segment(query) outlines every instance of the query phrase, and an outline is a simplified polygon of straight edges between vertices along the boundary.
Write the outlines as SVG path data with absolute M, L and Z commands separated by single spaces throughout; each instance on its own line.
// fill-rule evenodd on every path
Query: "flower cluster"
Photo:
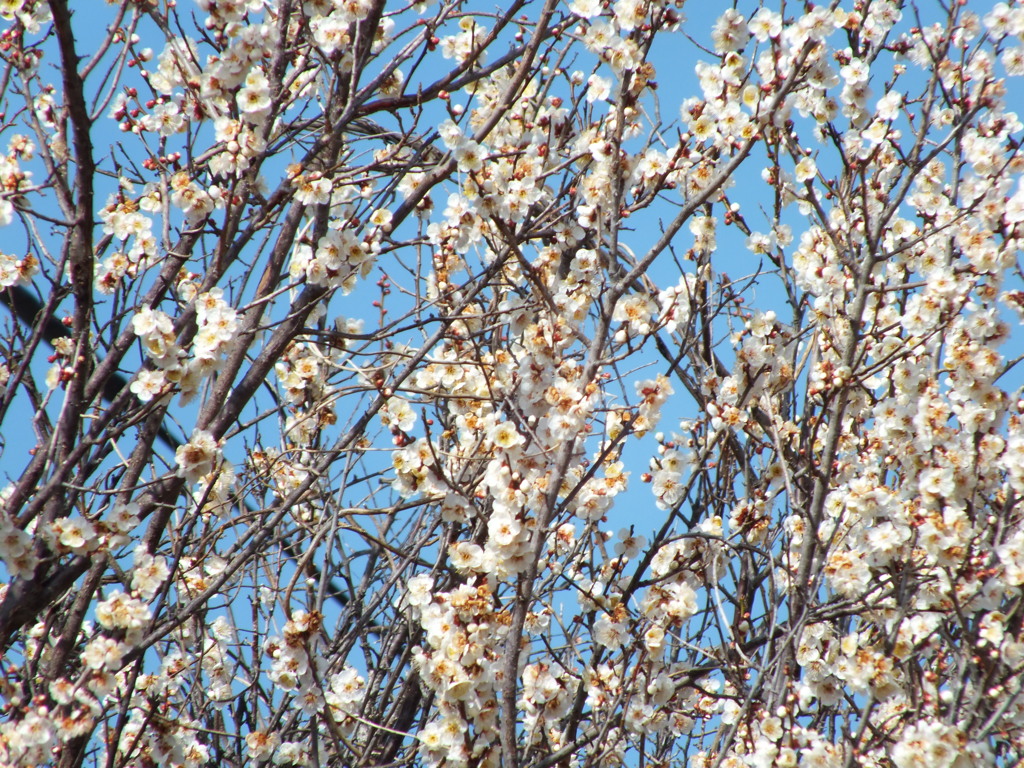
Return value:
M 32 574 L 38 562 L 38 556 L 35 552 L 34 539 L 31 532 L 17 528 L 6 515 L 0 515 L 0 559 L 9 573 L 15 577 L 25 577 Z M 6 488 L 4 495 L 11 489 Z
M 195 306 L 198 329 L 192 341 L 191 355 L 179 345 L 171 317 L 159 309 L 142 308 L 132 320 L 133 331 L 140 339 L 147 356 L 155 367 L 141 369 L 129 388 L 143 402 L 148 402 L 178 388 L 183 402 L 194 398 L 201 383 L 219 369 L 221 358 L 235 338 L 239 326 L 237 311 L 224 299 L 221 289 L 216 288 L 195 298 Z
M 413 650 L 414 664 L 424 684 L 438 698 L 438 716 L 417 733 L 425 761 L 429 764 L 498 766 L 500 757 L 497 728 L 499 708 L 497 694 L 506 673 L 502 648 L 508 630 L 509 616 L 495 609 L 490 591 L 484 584 L 476 587 L 464 584 L 449 592 L 434 591 L 434 580 L 428 576 L 416 576 L 408 582 L 406 601 L 409 609 L 423 628 L 426 646 Z
M 290 268 L 292 276 L 305 278 L 308 283 L 341 289 L 343 293 L 351 293 L 359 277 L 366 277 L 374 266 L 375 252 L 380 246 L 376 241 L 366 242 L 349 229 L 333 227 L 319 240 L 316 249 L 304 244 L 298 245 L 292 255 Z

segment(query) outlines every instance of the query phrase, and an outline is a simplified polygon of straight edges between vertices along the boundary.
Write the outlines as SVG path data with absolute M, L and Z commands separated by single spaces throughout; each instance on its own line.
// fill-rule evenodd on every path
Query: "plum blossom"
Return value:
M 207 431 L 196 429 L 188 442 L 178 448 L 175 453 L 175 459 L 178 469 L 178 474 L 189 482 L 198 482 L 201 477 L 211 473 L 215 468 L 221 457 L 221 448 L 215 438 Z

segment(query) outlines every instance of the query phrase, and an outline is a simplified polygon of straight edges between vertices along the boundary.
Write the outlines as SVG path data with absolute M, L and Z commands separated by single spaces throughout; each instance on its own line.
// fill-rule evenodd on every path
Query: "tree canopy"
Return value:
M 9 311 L 0 320 L 0 765 L 534 768 L 607 766 L 925 768 L 1014 765 L 1024 757 L 1024 443 L 1021 359 L 1024 127 L 1011 106 L 1024 103 L 1024 4 L 888 0 L 690 4 L 677 0 L 419 0 L 110 0 L 0 0 L 0 295 Z

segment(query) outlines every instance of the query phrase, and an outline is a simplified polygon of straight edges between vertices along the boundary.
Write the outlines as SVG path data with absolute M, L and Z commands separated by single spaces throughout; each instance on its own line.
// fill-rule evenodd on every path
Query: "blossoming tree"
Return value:
M 0 765 L 121 766 L 788 766 L 893 768 L 1010 765 L 1024 757 L 1024 438 L 1018 326 L 1024 309 L 1022 121 L 1007 106 L 1024 71 L 1024 5 L 952 2 L 740 3 L 713 19 L 677 0 L 512 0 L 502 8 L 459 0 L 119 0 L 110 4 L 3 0 L 0 290 L 9 312 L 0 323 L 3 510 L 0 516 Z

